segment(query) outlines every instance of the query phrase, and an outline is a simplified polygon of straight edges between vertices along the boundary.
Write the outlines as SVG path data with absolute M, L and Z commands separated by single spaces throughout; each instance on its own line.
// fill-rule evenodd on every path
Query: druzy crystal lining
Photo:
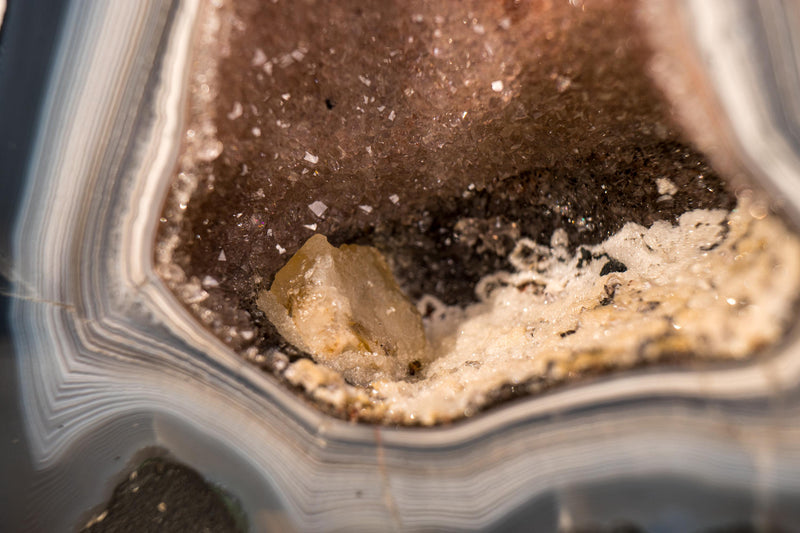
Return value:
M 328 367 L 336 368 L 350 384 L 369 386 L 371 368 L 392 366 L 392 378 L 422 379 L 430 358 L 424 353 L 385 358 L 389 349 L 352 330 L 351 339 L 320 333 L 323 338 L 298 340 L 274 306 L 259 303 L 278 272 L 313 234 L 325 236 L 334 246 L 369 245 L 381 252 L 401 288 L 416 302 L 435 301 L 462 307 L 477 301 L 475 288 L 498 272 L 515 268 L 509 258 L 517 242 L 546 243 L 555 230 L 569 241 L 571 255 L 579 245 L 596 245 L 631 221 L 650 226 L 656 220 L 672 221 L 693 208 L 732 210 L 736 200 L 702 155 L 689 146 L 669 120 L 669 110 L 646 74 L 649 48 L 636 24 L 637 6 L 631 2 L 599 2 L 584 6 L 562 3 L 390 3 L 384 6 L 353 0 L 320 9 L 295 10 L 290 4 L 241 1 L 224 4 L 202 19 L 189 77 L 188 114 L 176 171 L 158 227 L 155 259 L 158 275 L 201 323 L 246 360 L 279 377 L 292 389 L 300 384 L 298 370 L 310 367 L 308 360 L 286 369 L 313 346 L 361 338 L 376 356 L 363 365 L 328 357 Z M 322 402 L 326 410 L 343 417 L 380 422 L 380 417 L 352 402 Z M 346 304 L 366 316 L 363 306 Z M 473 404 L 461 416 L 477 411 Z

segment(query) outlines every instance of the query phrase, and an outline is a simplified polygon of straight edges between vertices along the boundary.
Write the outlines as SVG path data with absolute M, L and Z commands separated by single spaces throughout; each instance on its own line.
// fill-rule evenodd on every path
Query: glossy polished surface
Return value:
M 424 430 L 353 425 L 320 413 L 246 362 L 196 322 L 154 273 L 153 247 L 159 215 L 178 150 L 189 53 L 200 3 L 119 2 L 112 5 L 76 3 L 66 6 L 48 79 L 30 159 L 22 156 L 26 191 L 16 216 L 8 272 L 13 281 L 10 326 L 13 345 L 4 351 L 4 420 L 21 425 L 10 445 L 8 467 L 17 469 L 12 482 L 4 475 L 4 510 L 14 511 L 14 522 L 34 531 L 62 530 L 80 522 L 111 493 L 111 484 L 140 449 L 159 445 L 239 497 L 253 529 L 372 530 L 391 524 L 399 529 L 526 529 L 534 522 L 542 530 L 629 522 L 654 531 L 687 530 L 737 523 L 796 525 L 800 470 L 800 357 L 793 333 L 768 356 L 750 364 L 700 370 L 664 368 L 608 377 L 513 403 L 460 424 Z M 786 139 L 799 125 L 787 107 L 793 100 L 762 91 L 759 83 L 780 77 L 787 96 L 797 67 L 774 53 L 755 77 L 747 68 L 761 47 L 722 46 L 751 36 L 753 43 L 776 19 L 752 18 L 738 1 L 685 6 L 729 17 L 739 33 L 725 37 L 699 24 L 695 28 L 708 72 L 727 75 L 717 89 L 738 139 L 745 139 L 735 120 L 747 115 L 767 133 L 760 143 L 744 143 L 757 177 L 778 190 L 798 174 L 788 140 L 771 168 L 760 164 L 772 139 Z M 773 106 L 770 113 L 753 113 L 750 104 L 760 94 Z M 22 24 L 12 6 L 6 24 Z M 793 214 L 793 198 L 786 193 L 787 212 Z M 761 12 L 782 7 L 764 2 Z M 13 354 L 16 370 L 6 372 Z M 5 27 L 3 45 L 12 41 Z M 729 84 L 735 73 L 743 83 Z

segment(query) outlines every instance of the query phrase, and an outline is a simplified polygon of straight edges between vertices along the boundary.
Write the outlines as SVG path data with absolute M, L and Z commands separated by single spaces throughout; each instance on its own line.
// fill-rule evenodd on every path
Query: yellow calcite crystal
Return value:
M 417 310 L 399 288 L 383 256 L 373 247 L 346 244 L 338 248 L 329 244 L 325 236 L 318 234 L 309 239 L 277 274 L 269 290 L 261 291 L 257 304 L 287 341 L 310 354 L 316 362 L 340 372 L 345 379 L 354 384 L 365 386 L 378 379 L 398 380 L 408 375 L 409 371 L 427 363 L 430 355 L 421 318 Z

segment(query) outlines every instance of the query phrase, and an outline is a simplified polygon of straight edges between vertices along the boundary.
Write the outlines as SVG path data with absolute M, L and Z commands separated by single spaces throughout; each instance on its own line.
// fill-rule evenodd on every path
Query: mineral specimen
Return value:
M 323 410 L 346 418 L 385 423 L 435 424 L 467 416 L 505 399 L 596 373 L 667 360 L 693 361 L 744 357 L 780 338 L 790 297 L 759 307 L 760 296 L 714 298 L 714 275 L 733 285 L 763 271 L 762 265 L 742 277 L 729 276 L 734 223 L 749 204 L 740 201 L 742 189 L 728 186 L 676 127 L 670 107 L 647 76 L 656 59 L 637 23 L 640 8 L 634 2 L 390 2 L 380 5 L 359 0 L 305 6 L 240 0 L 219 9 L 218 28 L 206 28 L 225 45 L 196 54 L 202 60 L 193 68 L 184 146 L 158 228 L 156 267 L 164 282 L 213 333 L 240 356 L 312 398 Z M 430 349 L 414 320 L 383 321 L 399 296 L 398 285 L 420 309 Z M 370 293 L 342 273 L 365 269 L 384 285 Z M 788 244 L 792 234 L 771 215 L 753 221 L 753 228 L 773 223 Z M 780 260 L 791 273 L 791 257 L 775 258 L 788 247 L 747 257 Z M 709 231 L 721 239 L 703 249 L 687 244 Z M 380 251 L 354 257 L 348 245 L 369 245 Z M 672 249 L 660 262 L 638 253 L 644 250 Z M 326 236 L 340 251 L 317 240 L 302 246 L 315 232 Z M 749 315 L 769 318 L 762 329 L 754 331 Z M 693 272 L 708 260 L 716 271 Z M 686 222 L 694 216 L 705 221 L 696 229 Z M 773 285 L 754 285 L 776 295 Z M 649 275 L 664 270 L 656 283 Z
M 367 380 L 363 369 L 369 348 L 348 348 L 358 344 L 360 327 L 349 326 L 373 315 L 381 323 L 387 308 L 400 307 L 403 297 L 391 279 L 373 283 L 373 269 L 388 277 L 388 269 L 373 249 L 344 246 L 359 251 L 340 263 L 340 273 L 330 267 L 332 249 L 320 235 L 312 238 L 277 276 L 270 293 L 262 293 L 261 306 L 289 340 L 312 353 L 353 350 L 348 357 L 315 357 L 325 371 L 302 359 L 289 367 L 290 380 L 321 401 L 336 407 L 357 402 L 374 418 L 392 422 L 433 424 L 482 410 L 511 386 L 519 395 L 590 374 L 668 360 L 736 360 L 749 356 L 779 340 L 789 321 L 800 283 L 800 242 L 775 216 L 764 216 L 759 207 L 744 199 L 735 211 L 697 210 L 685 213 L 675 225 L 660 220 L 648 228 L 631 222 L 600 245 L 580 247 L 571 255 L 564 231 L 555 231 L 550 247 L 521 238 L 508 258 L 515 268 L 486 276 L 475 288 L 479 302 L 468 307 L 446 306 L 431 296 L 420 300 L 432 352 L 414 351 L 425 344 L 415 314 L 406 308 L 397 315 L 396 327 L 381 329 L 381 342 L 390 345 L 404 343 L 403 362 L 425 361 L 415 380 L 406 379 L 402 366 L 381 368 L 373 364 Z M 333 367 L 355 386 L 369 384 L 369 403 L 363 403 L 364 393 L 327 374 Z M 287 327 L 286 308 L 292 314 L 296 328 Z
M 429 359 L 429 352 L 420 315 L 398 286 L 384 258 L 374 248 L 355 245 L 344 245 L 337 249 L 329 244 L 325 237 L 318 234 L 309 239 L 282 269 L 277 273 L 269 291 L 262 291 L 257 303 L 284 337 L 297 347 L 313 355 L 315 360 L 339 371 L 351 382 L 365 386 L 377 378 L 398 379 L 408 374 L 409 370 Z
M 507 30 L 510 45 L 541 59 L 525 63 L 529 100 L 555 107 L 552 115 L 530 115 L 536 132 L 522 159 L 489 143 L 497 130 L 511 149 L 520 141 L 512 124 L 502 120 L 458 131 L 455 139 L 488 143 L 468 156 L 494 154 L 525 163 L 518 174 L 494 179 L 482 190 L 479 169 L 414 175 L 372 174 L 345 184 L 341 173 L 323 181 L 331 187 L 373 189 L 353 199 L 312 188 L 334 154 L 311 142 L 288 154 L 309 171 L 281 175 L 303 181 L 285 197 L 270 147 L 279 147 L 272 122 L 292 141 L 299 126 L 333 143 L 353 133 L 335 113 L 350 112 L 363 92 L 317 93 L 319 113 L 331 119 L 330 130 L 297 112 L 306 101 L 289 68 L 309 65 L 328 49 L 290 43 L 285 55 L 255 35 L 244 54 L 230 31 L 299 41 L 306 16 L 374 32 L 306 33 L 320 38 L 363 37 L 350 55 L 336 54 L 344 71 L 389 33 L 370 10 L 385 3 L 249 2 L 287 15 L 235 13 L 230 1 L 65 3 L 64 19 L 51 32 L 19 31 L 31 1 L 8 13 L 3 39 L 12 58 L 19 35 L 41 37 L 38 47 L 16 47 L 19 71 L 6 85 L 24 89 L 31 70 L 50 73 L 41 113 L 31 113 L 33 151 L 9 145 L 4 153 L 31 160 L 9 175 L 8 205 L 18 207 L 6 272 L 14 275 L 3 370 L 5 421 L 1 510 L 6 531 L 57 531 L 86 524 L 138 450 L 156 446 L 238 495 L 253 531 L 407 530 L 596 531 L 632 524 L 646 531 L 718 531 L 740 524 L 756 530 L 790 530 L 799 523 L 800 361 L 796 323 L 796 230 L 769 208 L 797 214 L 797 197 L 777 194 L 767 203 L 747 203 L 747 189 L 724 189 L 697 153 L 670 141 L 649 143 L 641 110 L 655 110 L 641 93 L 629 52 L 643 50 L 630 29 L 631 3 L 619 2 L 597 18 L 598 2 L 479 2 L 488 9 L 506 10 L 494 26 L 480 9 L 462 19 L 447 16 L 467 2 L 404 2 L 417 44 L 445 45 L 455 25 L 487 41 Z M 315 231 L 329 236 L 334 244 L 369 241 L 373 228 L 384 236 L 403 287 L 413 286 L 437 357 L 412 378 L 353 387 L 338 372 L 273 343 L 255 295 Z M 671 50 L 701 43 L 699 60 L 720 81 L 716 87 L 741 151 L 762 181 L 796 191 L 797 75 L 793 46 L 799 18 L 793 3 L 708 1 L 675 3 L 689 38 L 669 41 Z M 580 356 L 542 367 L 552 381 L 507 370 L 512 379 L 482 397 L 466 389 L 492 378 L 491 367 L 470 354 L 546 307 L 551 314 L 515 338 L 539 347 L 524 354 L 537 365 L 573 345 Z M 368 426 L 326 416 L 318 407 L 353 419 L 411 423 L 410 398 L 432 414 L 423 389 L 435 375 L 465 387 L 459 397 L 486 400 L 450 412 L 461 418 L 483 404 L 486 414 L 432 429 Z M 431 123 L 425 104 L 451 102 L 448 80 L 423 76 L 430 56 L 422 46 L 405 71 L 422 103 L 420 125 Z M 405 124 L 415 107 L 381 109 L 396 138 L 408 140 L 408 160 L 386 157 L 382 168 L 420 160 L 449 169 Z M 340 87 L 374 91 L 384 85 L 374 62 L 364 62 Z M 502 102 L 519 81 L 490 69 L 479 86 Z M 410 183 L 448 180 L 456 196 L 411 194 Z M 187 91 L 225 112 L 202 115 L 192 101 L 185 130 L 179 123 Z M 202 164 L 174 168 L 174 157 L 190 137 Z M 646 363 L 665 359 L 673 364 L 608 375 L 613 362 Z M 488 410 L 500 400 L 558 384 L 560 375 L 571 385 Z M 420 296 L 425 293 L 459 295 L 475 312 Z M 232 78 L 237 71 L 266 85 L 249 94 Z M 360 145 L 359 157 L 385 155 L 373 136 Z M 450 359 L 438 339 L 455 339 L 464 359 Z M 512 316 L 505 301 L 531 301 L 527 315 Z M 704 364 L 712 345 L 728 356 L 724 364 Z M 285 114 L 271 116 L 265 98 L 287 102 Z M 44 43 L 55 43 L 47 61 L 32 61 Z M 548 14 L 584 17 L 572 28 Z M 1 90 L 0 109 L 21 104 Z M 526 42 L 528 20 L 544 30 Z M 317 200 L 328 207 L 319 217 L 307 207 Z M 356 219 L 358 234 L 337 231 Z M 635 344 L 633 335 L 650 335 L 654 342 Z M 249 182 L 262 149 L 261 174 Z M 229 65 L 217 75 L 214 61 L 218 56 Z M 29 14 L 34 31 L 48 21 Z M 478 294 L 457 290 L 480 281 Z M 690 98 L 701 85 L 692 83 L 681 97 Z M 584 299 L 566 304 L 582 285 Z M 765 353 L 747 354 L 773 339 Z M 495 45 L 493 58 L 511 57 Z M 581 128 L 590 138 L 568 135 Z

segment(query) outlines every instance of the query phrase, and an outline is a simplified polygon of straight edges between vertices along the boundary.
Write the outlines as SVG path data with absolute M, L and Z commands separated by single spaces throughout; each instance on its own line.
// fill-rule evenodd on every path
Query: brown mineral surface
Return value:
M 680 136 L 667 105 L 646 74 L 651 54 L 637 21 L 636 2 L 609 0 L 586 2 L 516 0 L 447 2 L 283 1 L 236 0 L 207 6 L 189 84 L 189 111 L 183 149 L 157 238 L 156 263 L 160 275 L 197 317 L 232 348 L 269 371 L 282 371 L 300 352 L 284 341 L 256 303 L 259 292 L 269 289 L 275 275 L 312 235 L 323 234 L 334 247 L 347 243 L 373 246 L 382 253 L 396 279 L 413 303 L 429 296 L 446 305 L 467 306 L 481 300 L 475 287 L 490 274 L 515 269 L 509 258 L 521 241 L 547 247 L 556 234 L 565 244 L 565 257 L 577 255 L 581 246 L 599 245 L 631 222 L 646 228 L 661 220 L 676 224 L 685 212 L 698 209 L 731 211 L 737 203 L 705 159 Z M 279 346 L 289 358 L 272 351 Z

